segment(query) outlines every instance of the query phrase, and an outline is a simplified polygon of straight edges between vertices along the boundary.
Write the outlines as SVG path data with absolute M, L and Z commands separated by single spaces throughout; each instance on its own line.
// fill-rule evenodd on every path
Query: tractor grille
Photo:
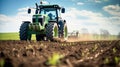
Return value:
M 45 20 L 44 16 L 39 16 L 38 19 L 38 23 L 39 21 L 42 26 L 43 26 L 44 22 L 44 18 Z
M 38 22 L 43 22 L 43 18 L 38 18 Z
M 33 18 L 32 22 L 34 22 L 32 23 L 36 22 L 35 18 Z
M 43 26 L 44 25 L 45 17 L 46 16 L 40 16 L 42 15 L 38 16 L 33 16 L 32 21 L 34 23 L 39 23 Z

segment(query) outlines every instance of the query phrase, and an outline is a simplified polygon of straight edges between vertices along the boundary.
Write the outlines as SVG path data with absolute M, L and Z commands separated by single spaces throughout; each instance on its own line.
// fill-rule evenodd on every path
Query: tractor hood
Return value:
M 32 21 L 34 23 L 38 23 L 36 24 L 41 23 L 42 26 L 44 22 L 49 19 L 48 15 L 42 14 L 35 14 L 34 16 L 33 14 Z

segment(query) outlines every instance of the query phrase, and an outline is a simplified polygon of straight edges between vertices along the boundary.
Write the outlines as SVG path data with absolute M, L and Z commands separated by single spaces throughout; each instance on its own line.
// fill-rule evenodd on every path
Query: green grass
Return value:
M 0 40 L 20 40 L 19 37 L 19 33 L 18 32 L 14 32 L 12 33 L 0 33 Z M 110 35 L 109 38 L 106 38 L 112 40 L 117 39 L 116 36 L 117 35 Z M 91 36 L 92 39 L 99 40 L 103 39 L 105 38 L 101 38 L 100 35 L 95 36 L 98 38 L 92 38 Z M 32 40 L 36 40 L 36 38 L 34 34 L 32 36 Z M 84 37 L 84 36 L 83 35 L 83 37 Z M 89 37 L 88 36 L 88 38 L 89 38 Z
M 19 33 L 0 33 L 0 40 L 19 40 Z
M 19 33 L 17 32 L 13 33 L 0 33 L 0 40 L 20 40 L 19 37 Z M 32 40 L 35 40 L 35 35 L 32 35 Z

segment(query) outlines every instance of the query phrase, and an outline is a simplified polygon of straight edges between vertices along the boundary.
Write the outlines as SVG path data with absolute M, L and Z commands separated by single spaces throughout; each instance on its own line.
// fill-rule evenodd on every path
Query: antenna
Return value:
M 40 4 L 42 5 L 42 0 L 40 0 Z

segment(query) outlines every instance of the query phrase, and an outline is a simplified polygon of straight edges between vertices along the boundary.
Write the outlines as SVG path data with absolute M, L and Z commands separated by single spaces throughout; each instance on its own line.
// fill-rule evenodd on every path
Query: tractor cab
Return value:
M 65 8 L 62 8 L 58 5 L 39 5 L 39 7 L 36 3 L 36 6 L 35 15 L 32 16 L 34 17 L 35 16 L 39 14 L 40 16 L 41 14 L 41 18 L 44 14 L 45 15 L 49 17 L 49 21 L 57 21 L 58 23 L 58 21 L 61 17 L 61 13 L 65 13 Z M 28 9 L 28 13 L 31 13 L 31 9 Z

